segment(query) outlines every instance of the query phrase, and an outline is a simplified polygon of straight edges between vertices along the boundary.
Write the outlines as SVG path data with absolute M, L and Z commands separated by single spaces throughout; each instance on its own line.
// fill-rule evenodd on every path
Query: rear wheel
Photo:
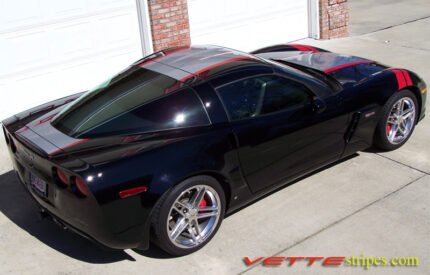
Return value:
M 188 179 L 175 187 L 160 201 L 155 210 L 153 220 L 153 225 L 156 237 L 156 242 L 158 246 L 170 254 L 177 256 L 185 255 L 198 250 L 208 243 L 218 230 L 224 216 L 225 208 L 225 199 L 223 189 L 216 180 L 211 177 L 205 176 L 199 176 Z
M 413 132 L 418 116 L 417 114 L 418 110 L 417 100 L 414 94 L 408 90 L 404 90 L 392 96 L 384 106 L 382 115 L 378 124 L 375 135 L 375 145 L 381 149 L 388 151 L 397 149 L 407 142 Z

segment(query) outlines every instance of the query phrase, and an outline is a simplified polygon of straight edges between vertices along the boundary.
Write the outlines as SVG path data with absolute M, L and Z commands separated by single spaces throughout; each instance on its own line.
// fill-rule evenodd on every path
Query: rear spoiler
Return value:
M 13 133 L 20 128 L 21 128 L 31 121 L 49 112 L 50 111 L 75 100 L 86 92 L 81 92 L 68 96 L 49 102 L 19 113 L 2 121 L 2 125 L 10 127 L 10 131 Z

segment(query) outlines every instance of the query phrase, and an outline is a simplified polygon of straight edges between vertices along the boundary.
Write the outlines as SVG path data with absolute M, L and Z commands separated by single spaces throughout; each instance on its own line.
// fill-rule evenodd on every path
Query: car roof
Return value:
M 167 75 L 183 82 L 194 77 L 204 79 L 216 74 L 222 73 L 237 67 L 247 65 L 267 64 L 263 60 L 250 54 L 223 47 L 210 45 L 204 45 L 202 46 L 195 46 L 164 50 L 153 54 L 140 60 L 135 64 L 141 67 L 156 71 Z

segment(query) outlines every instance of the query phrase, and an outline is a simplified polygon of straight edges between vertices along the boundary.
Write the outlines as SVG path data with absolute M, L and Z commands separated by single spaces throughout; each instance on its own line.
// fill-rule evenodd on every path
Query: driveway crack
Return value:
M 357 36 L 357 37 L 366 35 L 375 33 L 386 30 L 397 27 L 408 24 L 416 22 L 422 20 L 429 19 L 430 17 L 430 15 L 411 20 L 398 24 L 393 25 L 379 29 L 365 33 L 358 35 Z M 350 36 L 353 37 L 355 36 Z
M 388 157 L 379 153 L 377 153 L 375 154 L 386 159 L 392 161 L 396 163 L 404 166 L 414 170 L 422 173 L 428 175 L 430 175 L 430 173 L 420 169 L 414 167 L 410 165 L 406 164 L 394 159 Z
M 326 226 L 310 235 L 279 251 L 272 255 L 273 256 L 280 255 L 284 253 L 290 249 L 308 240 L 330 228 L 344 221 L 358 213 L 375 204 L 385 199 L 407 187 L 418 181 L 424 177 L 429 176 L 427 175 L 429 174 L 425 173 L 423 175 L 415 179 L 395 190 L 376 200 L 366 205 L 338 220 Z M 246 269 L 239 273 L 237 274 L 239 275 L 243 274 L 253 269 L 254 268 L 260 266 L 258 265 L 254 265 L 249 268 Z

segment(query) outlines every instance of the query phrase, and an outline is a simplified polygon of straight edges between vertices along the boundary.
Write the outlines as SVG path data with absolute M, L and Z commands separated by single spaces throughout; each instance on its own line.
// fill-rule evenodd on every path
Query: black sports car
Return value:
M 311 46 L 293 44 L 268 47 L 249 54 L 217 46 L 188 47 L 161 51 L 145 57 L 91 91 L 66 97 L 23 112 L 3 121 L 3 130 L 15 170 L 20 180 L 41 208 L 42 213 L 53 218 L 58 223 L 108 247 L 119 249 L 132 248 L 147 249 L 151 240 L 171 255 L 184 255 L 200 249 L 214 236 L 226 213 L 234 211 L 280 186 L 333 162 L 374 145 L 384 150 L 392 150 L 400 147 L 409 139 L 417 122 L 423 118 L 425 112 L 426 86 L 422 79 L 408 70 L 391 68 L 367 59 L 328 52 Z

